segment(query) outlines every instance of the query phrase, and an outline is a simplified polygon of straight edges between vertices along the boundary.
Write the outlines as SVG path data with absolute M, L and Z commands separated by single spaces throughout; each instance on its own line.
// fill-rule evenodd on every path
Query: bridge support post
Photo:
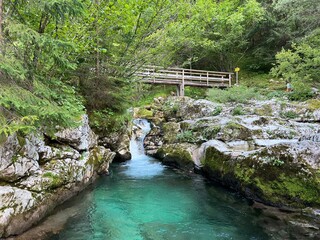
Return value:
M 177 96 L 184 96 L 184 84 L 180 84 L 178 85 L 177 86 Z

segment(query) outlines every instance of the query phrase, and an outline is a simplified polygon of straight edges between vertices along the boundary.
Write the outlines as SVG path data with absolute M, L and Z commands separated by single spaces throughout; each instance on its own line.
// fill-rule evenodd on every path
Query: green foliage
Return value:
M 132 118 L 132 114 L 128 112 L 124 114 L 122 114 L 116 113 L 111 110 L 104 110 L 100 111 L 95 111 L 90 114 L 89 113 L 90 124 L 96 132 L 103 134 L 106 134 L 116 132 L 122 132 L 126 129 L 129 122 L 131 122 Z
M 56 126 L 67 127 L 76 127 L 80 122 L 82 113 L 84 115 L 83 106 L 75 95 L 75 89 L 61 83 L 52 82 L 51 89 L 39 82 L 35 82 L 34 87 L 34 93 L 16 86 L 8 87 L 3 86 L 0 90 L 0 105 L 7 111 L 14 113 L 15 115 L 6 117 L 7 123 L 1 126 L 0 131 L 10 135 L 11 134 L 18 131 L 27 132 L 35 129 L 35 127 L 45 126 L 48 133 L 56 131 Z
M 299 117 L 299 113 L 298 115 L 295 111 L 289 110 L 290 111 L 281 112 L 280 115 L 281 117 L 289 119 L 294 119 Z
M 192 131 L 188 130 L 182 132 L 177 134 L 177 137 L 176 137 L 179 142 L 185 142 L 194 143 L 198 140 L 197 139 L 194 135 Z
M 250 88 L 243 86 L 235 86 L 229 89 L 225 90 L 223 90 L 214 88 L 209 90 L 208 93 L 208 99 L 215 102 L 225 103 L 228 102 L 232 102 L 245 103 L 252 99 L 256 99 L 259 98 L 259 95 L 254 88 Z
M 288 93 L 288 99 L 292 101 L 304 101 L 309 99 L 313 97 L 314 95 L 309 85 L 303 83 L 298 81 L 293 83 L 293 91 Z
M 232 114 L 233 116 L 240 115 L 244 115 L 245 113 L 245 112 L 242 106 L 238 105 L 232 110 Z
M 213 112 L 212 111 L 212 116 L 216 116 L 220 115 L 221 111 L 222 113 L 223 108 L 221 106 L 217 106 L 217 108 L 216 106 Z
M 320 66 L 320 46 L 313 46 L 307 43 L 297 45 L 295 44 L 292 45 L 292 49 L 288 50 L 283 50 L 276 55 L 276 66 L 272 69 L 271 73 L 276 77 L 282 77 L 287 80 L 295 82 L 299 82 L 310 83 L 319 79 L 318 73 L 318 69 Z M 320 34 L 318 37 L 320 38 Z

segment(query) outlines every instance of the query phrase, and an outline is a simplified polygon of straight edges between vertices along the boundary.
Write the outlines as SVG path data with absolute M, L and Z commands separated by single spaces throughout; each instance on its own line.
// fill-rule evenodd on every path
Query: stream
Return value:
M 156 160 L 144 154 L 143 143 L 144 137 L 150 129 L 149 123 L 144 120 L 136 120 L 135 124 L 142 128 L 140 136 L 132 138 L 131 145 L 132 160 L 121 164 L 112 164 L 109 176 L 102 177 L 92 186 L 78 196 L 69 201 L 59 210 L 60 214 L 68 216 L 61 229 L 57 229 L 45 239 L 54 239 L 83 240 L 87 239 L 134 240 L 151 240 L 179 239 L 183 240 L 194 239 L 200 240 L 219 239 L 270 239 L 259 224 L 261 220 L 259 211 L 249 206 L 248 201 L 241 197 L 209 182 L 200 175 L 183 173 L 163 165 Z M 49 220 L 50 224 L 55 224 L 53 220 Z

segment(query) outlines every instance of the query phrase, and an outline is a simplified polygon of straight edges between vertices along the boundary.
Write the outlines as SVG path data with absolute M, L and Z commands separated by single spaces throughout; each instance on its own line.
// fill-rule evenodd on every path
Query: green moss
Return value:
M 311 99 L 307 101 L 307 108 L 312 111 L 314 111 L 320 109 L 320 100 L 318 99 Z
M 187 150 L 188 146 L 187 145 L 179 144 L 176 144 L 172 145 L 166 145 L 159 149 L 157 152 L 158 157 L 166 164 L 171 165 L 173 165 L 183 169 L 191 169 L 194 167 L 194 163 L 192 157 L 192 153 Z
M 26 144 L 26 140 L 25 136 L 18 134 L 17 135 L 18 142 L 20 146 L 21 147 L 22 147 Z
M 171 144 L 169 143 L 173 143 L 177 141 L 177 134 L 179 133 L 180 129 L 180 124 L 178 123 L 173 122 L 170 122 L 163 124 L 163 132 L 164 136 L 163 137 L 165 142 Z
M 45 178 L 51 179 L 49 181 L 49 183 L 45 183 L 48 185 L 46 187 L 49 189 L 54 189 L 60 187 L 63 183 L 63 179 L 58 175 L 52 172 L 45 172 L 43 175 L 44 179 Z
M 153 117 L 153 111 L 149 110 L 145 108 L 138 108 L 138 111 L 135 113 L 136 117 L 140 118 L 144 118 L 149 119 Z
M 99 167 L 103 161 L 103 157 L 100 152 L 98 147 L 95 148 L 90 151 L 90 154 L 86 164 L 89 165 L 93 165 L 95 167 Z
M 256 198 L 273 205 L 280 206 L 302 207 L 309 206 L 320 206 L 320 195 L 319 172 L 314 172 L 310 169 L 307 171 L 301 171 L 301 166 L 294 163 L 289 156 L 280 156 L 276 158 L 272 156 L 268 155 L 267 151 L 263 151 L 259 154 L 261 159 L 265 159 L 270 158 L 270 161 L 262 161 L 251 158 L 246 158 L 234 160 L 211 147 L 207 149 L 205 157 L 202 161 L 204 168 L 213 178 L 230 187 L 236 189 L 245 194 L 250 188 L 250 197 Z M 275 152 L 281 152 L 280 146 Z M 272 159 L 277 159 L 276 163 Z
M 270 105 L 262 105 L 262 107 L 258 108 L 257 107 L 254 111 L 257 115 L 264 116 L 271 116 L 273 115 L 273 111 Z
M 4 133 L 0 133 L 0 146 L 4 144 L 7 140 L 8 138 Z
M 230 140 L 249 140 L 252 138 L 250 130 L 238 123 L 233 122 L 229 122 L 222 130 L 223 135 L 225 139 L 225 140 L 229 141 Z

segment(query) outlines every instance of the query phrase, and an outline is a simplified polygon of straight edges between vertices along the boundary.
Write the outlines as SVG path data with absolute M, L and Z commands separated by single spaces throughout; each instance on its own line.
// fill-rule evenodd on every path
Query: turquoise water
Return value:
M 122 164 L 113 164 L 110 176 L 104 176 L 89 190 L 72 200 L 67 205 L 78 208 L 76 212 L 67 222 L 62 231 L 54 235 L 49 239 L 72 239 L 76 240 L 89 239 L 100 240 L 104 239 L 117 240 L 165 240 L 170 239 L 185 240 L 234 239 L 238 240 L 245 239 L 268 239 L 268 237 L 259 226 L 259 214 L 249 206 L 247 201 L 235 194 L 214 185 L 199 175 L 183 173 L 164 166 L 155 160 L 143 154 L 143 150 L 139 141 L 132 142 L 134 155 L 132 160 Z

